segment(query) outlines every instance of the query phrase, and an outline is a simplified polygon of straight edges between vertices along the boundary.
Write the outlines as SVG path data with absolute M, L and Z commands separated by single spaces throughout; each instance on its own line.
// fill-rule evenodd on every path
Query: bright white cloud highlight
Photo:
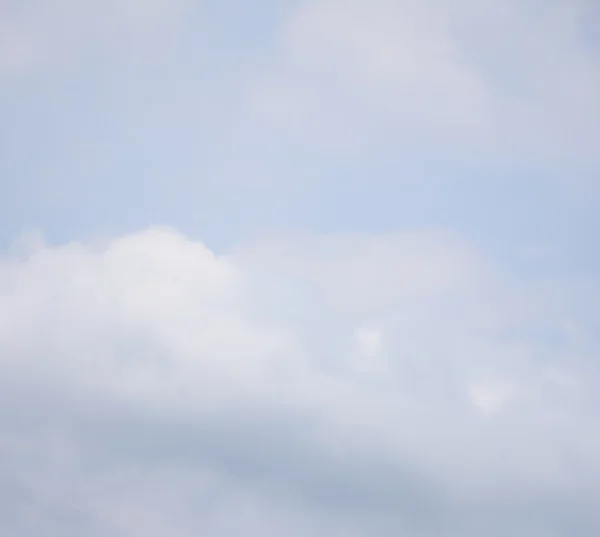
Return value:
M 378 356 L 382 348 L 382 334 L 380 330 L 370 327 L 362 327 L 354 331 L 354 336 L 359 352 L 367 359 L 372 359 Z

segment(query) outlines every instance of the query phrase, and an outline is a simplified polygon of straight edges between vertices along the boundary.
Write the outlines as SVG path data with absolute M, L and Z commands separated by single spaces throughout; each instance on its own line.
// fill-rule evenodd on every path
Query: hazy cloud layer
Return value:
M 597 507 L 600 478 L 599 396 L 600 262 L 595 231 L 600 228 L 597 142 L 600 132 L 599 8 L 591 1 L 265 0 L 260 2 L 169 0 L 0 0 L 0 534 L 10 537 L 256 536 L 423 537 L 586 537 L 598 534 Z
M 465 233 L 489 233 L 488 243 L 525 240 L 534 247 L 566 249 L 597 225 L 597 211 L 579 203 L 598 200 L 597 162 L 599 69 L 596 25 L 599 10 L 589 2 L 462 2 L 314 1 L 262 2 L 255 8 L 236 0 L 215 3 L 186 0 L 121 1 L 117 2 L 46 0 L 1 3 L 0 8 L 0 118 L 0 244 L 4 247 L 23 229 L 40 228 L 60 242 L 128 231 L 163 221 L 219 247 L 284 228 L 296 231 L 392 231 L 405 225 L 451 227 Z M 574 207 L 562 197 L 582 194 Z
M 368 138 L 376 137 L 376 143 L 388 143 L 388 139 L 423 150 L 422 143 L 461 150 L 467 147 L 479 152 L 517 152 L 521 158 L 554 158 L 558 150 L 564 157 L 593 157 L 599 122 L 600 71 L 591 22 L 599 13 L 587 2 L 494 2 L 394 1 L 385 0 L 367 1 L 318 0 L 301 4 L 283 27 L 273 74 L 260 85 L 255 96 L 258 107 L 279 126 L 302 137 L 306 143 L 320 142 L 327 147 L 372 145 Z
M 4 533 L 15 535 L 134 535 L 216 535 L 306 535 L 590 535 L 598 531 L 595 510 L 600 465 L 597 427 L 596 308 L 589 309 L 596 289 L 554 280 L 529 282 L 493 267 L 461 238 L 439 231 L 407 232 L 386 236 L 326 236 L 248 245 L 221 256 L 169 229 L 155 228 L 95 245 L 70 244 L 60 247 L 30 244 L 1 263 L 0 330 L 2 397 L 0 440 L 5 512 L 0 518 Z
M 63 69 L 73 62 L 88 61 L 96 62 L 107 57 L 112 61 L 126 59 L 147 60 L 161 54 L 164 48 L 171 46 L 183 27 L 184 18 L 193 4 L 187 0 L 153 0 L 141 2 L 137 0 L 105 1 L 94 0 L 83 2 L 68 0 L 49 0 L 41 2 L 28 0 L 21 2 L 6 1 L 0 6 L 0 75 L 22 74 L 33 69 Z

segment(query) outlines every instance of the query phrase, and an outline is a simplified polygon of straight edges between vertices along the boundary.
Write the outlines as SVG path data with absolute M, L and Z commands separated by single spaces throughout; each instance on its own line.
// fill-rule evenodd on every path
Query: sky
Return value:
M 238 537 L 393 537 L 596 537 L 600 491 L 600 255 L 594 240 L 600 225 L 600 6 L 588 0 L 261 0 L 0 0 L 0 533 L 9 537 Z

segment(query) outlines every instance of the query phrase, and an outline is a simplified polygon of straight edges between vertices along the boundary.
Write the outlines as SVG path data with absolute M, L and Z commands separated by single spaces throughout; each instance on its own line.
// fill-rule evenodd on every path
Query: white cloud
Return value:
M 376 328 L 365 326 L 355 330 L 354 335 L 356 344 L 361 355 L 367 359 L 372 359 L 378 356 L 382 349 L 382 331 Z
M 512 389 L 499 381 L 494 383 L 478 383 L 474 384 L 469 387 L 469 393 L 472 401 L 483 413 L 488 414 L 494 413 L 500 411 L 512 394 Z
M 275 268 L 313 283 L 327 302 L 341 310 L 364 313 L 371 309 L 379 310 L 403 298 L 422 297 L 451 292 L 468 285 L 484 285 L 489 276 L 488 269 L 479 256 L 462 238 L 453 233 L 440 230 L 425 230 L 377 236 L 365 234 L 332 234 L 319 237 L 295 237 L 282 241 L 272 240 L 236 248 L 236 256 L 249 263 L 266 261 Z
M 384 374 L 390 368 L 384 353 L 383 338 L 383 331 L 373 326 L 364 325 L 355 329 L 353 333 L 354 343 L 355 346 L 352 366 L 357 372 L 361 372 L 366 375 L 370 375 L 375 374 L 380 375 Z
M 592 535 L 598 529 L 591 499 L 598 493 L 600 462 L 596 429 L 598 368 L 593 359 L 598 347 L 591 328 L 598 320 L 588 289 L 580 309 L 577 286 L 555 281 L 533 285 L 490 266 L 476 250 L 446 232 L 405 232 L 390 236 L 335 236 L 247 245 L 221 256 L 169 229 L 154 228 L 97 245 L 34 246 L 0 263 L 0 461 L 0 496 L 12 498 L 18 508 L 0 518 L 14 535 L 40 535 L 49 524 L 63 535 L 134 534 L 168 532 L 172 535 L 290 534 L 341 535 L 493 535 L 515 534 Z M 367 368 L 357 357 L 357 352 L 379 363 Z
M 0 5 L 0 74 L 25 72 L 33 68 L 61 66 L 82 58 L 95 61 L 107 55 L 113 59 L 134 58 L 139 60 L 158 56 L 173 43 L 191 6 L 189 0 L 152 0 L 143 2 L 139 0 L 101 1 L 46 0 L 39 2 L 27 0 L 22 2 L 5 2 Z
M 423 2 L 314 0 L 301 3 L 281 32 L 280 49 L 274 58 L 272 71 L 252 90 L 253 105 L 262 117 L 308 142 L 335 146 L 383 144 L 390 140 L 412 147 L 442 143 L 445 147 L 511 151 L 526 157 L 578 156 L 593 157 L 600 119 L 600 73 L 597 50 L 587 37 L 584 23 L 590 12 L 585 3 L 560 1 L 550 3 L 499 1 L 480 3 L 467 0 L 452 4 L 436 0 Z

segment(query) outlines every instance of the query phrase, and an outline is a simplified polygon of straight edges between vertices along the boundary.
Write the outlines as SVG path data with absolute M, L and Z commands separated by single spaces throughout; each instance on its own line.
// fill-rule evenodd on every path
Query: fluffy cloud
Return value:
M 1 527 L 12 535 L 182 535 L 368 535 L 593 535 L 598 531 L 593 500 L 598 491 L 600 466 L 597 427 L 597 345 L 592 333 L 599 316 L 590 307 L 593 290 L 552 280 L 534 284 L 494 267 L 460 238 L 445 232 L 406 232 L 393 235 L 309 237 L 247 245 L 221 255 L 169 229 L 155 228 L 99 244 L 33 245 L 16 251 L 0 264 L 0 461 Z
M 522 156 L 551 156 L 559 149 L 564 156 L 591 156 L 598 132 L 600 80 L 597 53 L 586 22 L 598 14 L 585 2 L 489 2 L 397 1 L 384 0 L 366 1 L 316 0 L 302 3 L 283 28 L 272 71 L 253 91 L 253 102 L 259 113 L 273 123 L 314 144 L 315 140 L 327 146 L 365 144 L 374 137 L 378 144 L 391 139 L 409 145 L 440 143 L 453 148 L 516 151 Z

